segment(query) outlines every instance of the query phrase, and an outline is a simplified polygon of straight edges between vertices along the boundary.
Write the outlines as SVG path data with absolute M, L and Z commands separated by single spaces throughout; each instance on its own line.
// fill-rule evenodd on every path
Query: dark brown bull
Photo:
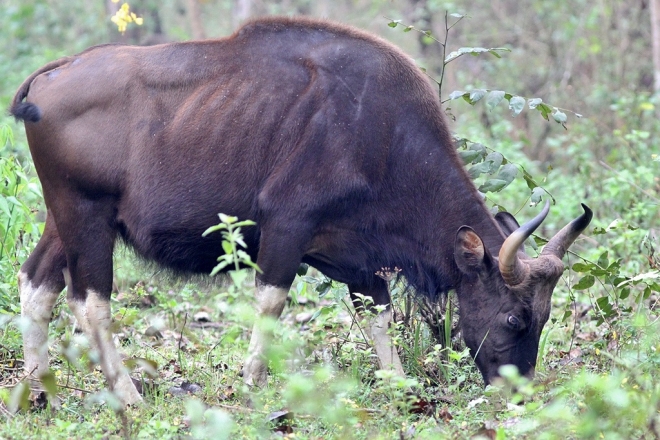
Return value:
M 69 306 L 84 329 L 100 350 L 103 368 L 110 385 L 128 405 L 141 399 L 124 368 L 111 338 L 112 253 L 117 239 L 122 239 L 143 256 L 181 273 L 209 273 L 221 249 L 218 237 L 202 238 L 202 232 L 216 221 L 219 212 L 257 221 L 257 226 L 245 230 L 249 253 L 262 269 L 256 283 L 257 308 L 261 316 L 280 316 L 297 269 L 302 261 L 386 306 L 390 301 L 385 281 L 374 274 L 384 267 L 398 267 L 417 292 L 435 296 L 456 288 L 460 304 L 463 335 L 487 384 L 496 375 L 499 365 L 515 364 L 524 375 L 533 373 L 541 330 L 549 317 L 551 293 L 563 270 L 562 255 L 591 220 L 589 209 L 555 236 L 536 260 L 526 257 L 521 244 L 543 220 L 549 208 L 521 229 L 510 215 L 491 216 L 457 156 L 434 89 L 412 61 L 391 44 L 363 32 L 340 25 L 305 19 L 265 19 L 250 23 L 228 38 L 145 47 L 103 45 L 50 63 L 32 74 L 20 87 L 11 106 L 11 114 L 24 121 L 31 152 L 43 189 L 47 210 L 46 228 L 39 244 L 19 273 L 22 314 L 34 323 L 24 333 L 25 368 L 36 377 L 48 370 L 47 330 L 55 300 L 67 285 Z M 269 337 L 255 325 L 244 370 L 246 383 L 262 385 L 267 380 L 263 353 Z M 370 329 L 381 364 L 404 374 L 386 333 L 391 316 L 389 308 L 375 319 Z

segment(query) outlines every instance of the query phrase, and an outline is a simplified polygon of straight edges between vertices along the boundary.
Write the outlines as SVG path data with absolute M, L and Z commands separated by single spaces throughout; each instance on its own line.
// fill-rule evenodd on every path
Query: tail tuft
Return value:
M 21 120 L 31 122 L 37 122 L 42 118 L 42 113 L 38 106 L 32 103 L 26 102 L 19 102 L 11 107 L 10 112 L 17 120 Z

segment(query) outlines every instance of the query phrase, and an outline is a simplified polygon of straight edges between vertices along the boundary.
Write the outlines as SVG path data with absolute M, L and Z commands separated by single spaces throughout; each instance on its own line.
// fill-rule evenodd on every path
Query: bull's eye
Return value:
M 507 322 L 512 329 L 517 330 L 519 329 L 520 325 L 519 319 L 517 317 L 513 315 L 509 315 L 507 321 Z

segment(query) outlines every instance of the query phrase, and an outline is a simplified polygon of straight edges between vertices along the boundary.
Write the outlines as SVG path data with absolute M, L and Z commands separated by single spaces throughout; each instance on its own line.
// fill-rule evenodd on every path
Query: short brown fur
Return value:
M 210 273 L 221 250 L 218 234 L 203 238 L 201 233 L 216 221 L 219 212 L 257 221 L 257 226 L 244 231 L 249 254 L 262 268 L 259 283 L 289 288 L 300 262 L 309 263 L 336 280 L 347 283 L 351 291 L 372 294 L 377 305 L 390 303 L 386 284 L 375 273 L 385 267 L 397 267 L 418 293 L 435 297 L 455 288 L 460 299 L 463 333 L 476 361 L 487 383 L 496 375 L 498 366 L 512 362 L 524 373 L 533 371 L 540 333 L 546 319 L 533 310 L 533 298 L 543 297 L 545 314 L 558 273 L 546 273 L 541 263 L 522 295 L 502 282 L 495 257 L 510 230 L 489 213 L 457 156 L 434 89 L 413 62 L 393 45 L 356 29 L 324 21 L 296 18 L 274 18 L 252 21 L 227 38 L 144 47 L 104 45 L 49 63 L 26 79 L 15 96 L 10 112 L 24 121 L 32 156 L 43 187 L 48 212 L 45 236 L 22 269 L 33 284 L 64 288 L 63 266 L 71 273 L 70 295 L 83 300 L 91 289 L 108 300 L 112 285 L 112 253 L 117 239 L 122 239 L 143 256 L 173 270 L 186 273 Z M 455 255 L 469 253 L 476 247 L 473 238 L 467 247 L 456 235 L 464 224 L 482 244 L 485 253 L 472 257 L 473 265 L 461 267 Z M 586 225 L 584 218 L 571 227 L 571 243 Z M 509 316 L 525 325 L 512 330 Z M 565 233 L 556 239 L 569 246 Z

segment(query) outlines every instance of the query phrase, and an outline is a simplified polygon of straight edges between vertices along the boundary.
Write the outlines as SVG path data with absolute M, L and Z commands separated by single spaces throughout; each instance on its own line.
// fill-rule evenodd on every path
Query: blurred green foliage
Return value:
M 436 80 L 441 79 L 443 96 L 463 97 L 446 103 L 448 118 L 459 139 L 458 149 L 494 211 L 503 207 L 525 220 L 537 212 L 527 206 L 549 196 L 557 203 L 536 237 L 537 245 L 580 213 L 580 201 L 594 209 L 594 222 L 565 259 L 569 268 L 555 291 L 553 315 L 544 333 L 536 384 L 506 370 L 501 385 L 482 393 L 476 372 L 459 344 L 438 345 L 422 318 L 409 318 L 410 305 L 400 298 L 395 306 L 401 319 L 392 328 L 411 382 L 374 372 L 373 354 L 354 320 L 346 325 L 346 289 L 319 276 L 308 275 L 297 281 L 291 297 L 318 300 L 308 331 L 273 324 L 282 342 L 269 351 L 276 386 L 253 396 L 257 412 L 235 409 L 242 404 L 229 396 L 231 415 L 195 401 L 186 403 L 187 423 L 180 405 L 159 391 L 151 396 L 152 408 L 139 413 L 133 433 L 138 437 L 174 438 L 185 431 L 201 438 L 232 432 L 252 438 L 268 436 L 276 421 L 263 422 L 263 413 L 287 406 L 305 414 L 296 420 L 298 432 L 354 438 L 464 436 L 485 430 L 498 438 L 634 438 L 659 436 L 658 339 L 660 200 L 659 98 L 652 89 L 651 36 L 648 3 L 613 0 L 561 2 L 475 1 L 468 6 L 443 0 L 277 0 L 249 2 L 251 14 L 311 14 L 355 25 L 394 41 Z M 191 38 L 193 24 L 186 0 L 135 0 L 128 3 L 145 23 L 120 35 L 109 19 L 115 13 L 106 1 L 4 0 L 0 5 L 0 107 L 7 108 L 15 91 L 27 75 L 46 62 L 102 42 L 151 43 Z M 243 271 L 225 291 L 199 294 L 199 288 L 174 284 L 159 288 L 152 285 L 151 272 L 141 273 L 126 256 L 119 258 L 118 291 L 138 298 L 157 297 L 154 317 L 123 301 L 118 316 L 125 325 L 149 327 L 150 320 L 199 342 L 186 325 L 188 313 L 204 304 L 216 308 L 226 326 L 210 351 L 156 355 L 162 375 L 166 359 L 176 359 L 185 372 L 213 390 L 201 397 L 208 406 L 218 402 L 218 390 L 235 383 L 238 394 L 247 393 L 230 373 L 217 373 L 217 364 L 232 364 L 226 371 L 236 371 L 247 345 L 245 335 L 255 319 L 249 299 L 250 276 Z M 14 315 L 19 312 L 16 272 L 35 244 L 44 223 L 43 205 L 21 126 L 0 115 L 0 310 Z M 117 420 L 101 415 L 106 431 L 93 431 L 100 427 L 87 408 L 69 400 L 73 408 L 53 419 L 16 418 L 7 429 L 9 437 L 44 435 L 52 425 L 62 439 L 92 431 L 98 436 L 121 431 Z M 240 17 L 236 0 L 200 0 L 201 24 L 211 38 L 230 34 Z M 74 376 L 77 387 L 103 386 L 91 368 L 66 364 L 71 356 L 61 354 L 56 372 L 59 382 Z M 432 416 L 418 415 L 406 390 L 417 384 L 428 401 L 444 396 L 451 404 L 432 404 Z M 448 35 L 447 47 L 442 49 L 445 11 L 468 14 Z M 3 331 L 0 361 L 11 361 L 16 355 L 4 347 L 17 346 L 17 331 Z M 322 364 L 302 373 L 289 367 L 289 359 L 300 363 L 310 356 Z M 470 49 L 446 65 L 446 55 L 462 48 L 498 48 L 475 57 Z M 52 337 L 62 340 L 67 313 L 60 314 Z M 155 350 L 143 341 L 133 350 L 150 357 Z M 528 108 L 532 103 L 550 123 Z M 392 19 L 409 27 L 388 26 Z M 442 332 L 451 334 L 451 318 Z M 337 370 L 324 366 L 329 358 Z M 570 111 L 585 115 L 579 120 Z

